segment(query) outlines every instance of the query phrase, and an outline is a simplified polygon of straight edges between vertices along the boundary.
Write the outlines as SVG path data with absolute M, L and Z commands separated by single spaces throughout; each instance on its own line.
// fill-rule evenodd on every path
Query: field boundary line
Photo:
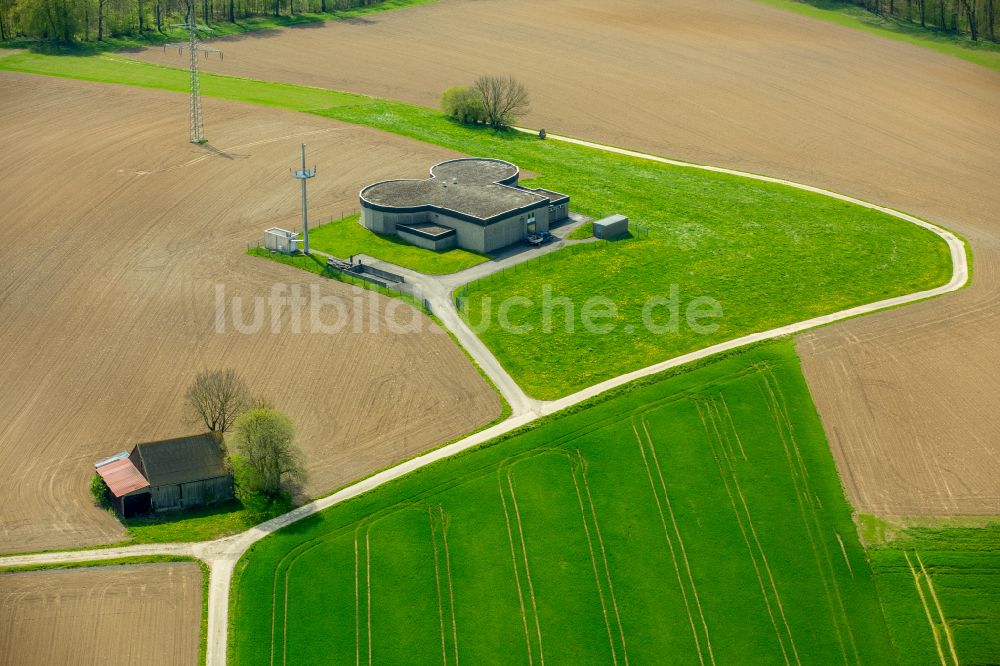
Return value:
M 789 418 L 787 412 L 780 413 L 778 398 L 771 384 L 770 368 L 762 368 L 758 374 L 758 382 L 770 416 L 783 447 L 804 528 L 812 550 L 817 567 L 817 573 L 823 588 L 831 615 L 831 622 L 838 640 L 844 664 L 848 661 L 840 619 L 834 606 L 833 596 L 830 591 L 831 584 L 824 569 L 817 540 L 822 541 L 807 479 L 803 477 L 802 465 L 797 450 L 794 458 L 792 452 L 794 435 L 790 431 L 786 434 Z M 836 577 L 829 562 L 829 554 L 822 545 L 831 574 Z M 854 652 L 858 664 L 857 651 L 855 646 Z M 841 601 L 841 613 L 845 612 Z M 850 638 L 853 645 L 853 634 Z M 837 593 L 839 601 L 839 589 Z
M 445 564 L 447 574 L 451 615 L 455 664 L 457 666 L 459 661 L 459 655 L 456 612 L 450 555 L 447 535 L 449 522 L 448 515 L 445 511 L 443 505 L 439 505 L 440 517 L 445 555 Z
M 712 434 L 704 414 L 708 412 L 710 421 L 712 417 L 707 408 L 703 409 L 700 403 L 696 401 L 695 405 L 700 419 L 708 437 L 708 442 L 718 469 L 735 518 L 750 557 L 765 605 L 780 648 L 786 664 L 791 664 L 786 647 L 762 576 L 759 563 L 751 545 L 746 529 L 738 509 L 729 483 L 715 447 L 712 442 Z M 782 616 L 789 640 L 794 648 L 790 630 L 786 619 Z M 715 440 L 719 439 L 718 429 L 713 421 L 712 428 L 716 433 Z M 771 585 L 777 600 L 777 594 L 772 576 Z M 801 663 L 796 652 L 796 663 Z
M 679 545 L 687 574 L 690 583 L 705 635 L 706 644 L 711 662 L 715 665 L 714 653 L 710 638 L 710 634 L 691 569 L 684 542 L 674 513 L 665 482 L 661 465 L 658 458 L 654 441 L 649 432 L 647 422 L 644 417 L 641 421 L 645 435 L 647 439 L 654 464 L 663 492 L 664 498 Z
M 430 526 L 433 553 L 435 578 L 439 616 L 442 658 L 442 662 L 444 666 L 448 664 L 444 620 L 444 610 L 442 597 L 439 558 L 435 523 L 433 512 L 431 506 L 427 506 L 427 513 Z
M 525 568 L 526 579 L 528 584 L 529 596 L 531 601 L 538 640 L 539 655 L 540 663 L 544 666 L 545 663 L 541 628 L 540 627 L 540 620 L 530 572 L 530 569 L 522 523 L 515 491 L 511 467 L 509 465 L 506 469 L 507 481 L 515 514 L 521 545 Z
M 285 571 L 285 582 L 283 598 L 283 630 L 282 653 L 282 662 L 283 666 L 287 666 L 287 645 L 288 641 L 287 637 L 288 625 L 288 590 L 290 577 L 291 563 Z
M 743 507 L 747 525 L 753 538 L 768 576 L 781 617 L 786 629 L 793 654 L 797 663 L 802 664 L 800 659 L 791 629 L 786 616 L 778 587 L 761 541 L 752 520 L 751 513 L 733 464 L 725 449 L 721 449 L 738 496 Z M 713 405 L 717 414 L 721 417 L 713 399 Z M 731 455 L 735 458 L 735 452 Z
M 772 367 L 767 367 L 765 372 L 772 382 L 774 392 L 778 398 L 777 407 L 782 413 L 789 437 L 799 466 L 802 471 L 805 487 L 808 492 L 809 505 L 815 527 L 829 571 L 831 578 L 831 583 L 841 610 L 841 614 L 854 655 L 856 663 L 860 664 L 861 660 L 849 615 L 843 601 L 840 585 L 834 567 L 835 557 L 830 553 L 830 549 L 826 540 L 821 538 L 822 531 L 821 522 L 815 506 L 813 500 L 822 507 L 822 503 L 818 495 L 812 491 L 810 485 L 809 469 L 804 460 L 797 439 L 785 396 L 780 382 L 774 374 Z M 847 565 L 853 577 L 853 573 L 848 560 Z M 835 532 L 838 538 L 840 533 Z
M 914 554 L 921 570 L 927 583 L 928 589 L 933 600 L 940 619 L 943 630 L 948 643 L 949 649 L 955 666 L 959 666 L 960 662 L 957 654 L 952 632 L 939 600 L 931 577 L 924 565 L 918 551 L 914 550 Z
M 811 490 L 808 467 L 802 456 L 780 382 L 769 366 L 760 370 L 759 379 L 766 388 L 765 400 L 786 454 L 792 480 L 799 498 L 798 503 L 814 553 L 830 608 L 832 618 L 839 637 L 842 624 L 850 643 L 855 663 L 862 663 L 848 612 L 845 607 L 834 565 L 834 558 L 823 535 L 822 525 L 814 501 L 819 499 Z M 848 663 L 846 651 L 842 646 L 844 664 Z M 833 605 L 834 596 L 840 611 L 839 616 Z M 834 591 L 830 597 L 829 587 Z
M 726 415 L 726 417 L 735 437 L 744 461 L 749 461 L 747 454 L 743 445 L 742 440 L 736 427 L 724 394 L 720 392 L 719 396 L 722 402 Z
M 365 534 L 366 579 L 367 603 L 366 611 L 367 619 L 367 626 L 368 664 L 371 666 L 372 662 L 372 631 L 371 610 L 372 606 L 371 601 L 371 575 L 370 552 L 370 530 L 366 527 Z
M 855 578 L 852 565 L 851 565 L 845 545 L 841 536 L 839 532 L 835 531 L 835 534 L 839 544 L 845 563 L 847 566 L 853 580 Z
M 354 543 L 355 567 L 355 623 L 356 645 L 356 666 L 360 666 L 360 569 L 359 548 L 357 536 L 357 530 L 355 530 Z
M 581 465 L 581 474 L 590 509 L 602 556 L 604 567 L 608 582 L 609 591 L 621 639 L 624 659 L 627 666 L 629 662 L 626 640 L 615 593 L 609 564 L 600 526 L 587 477 L 587 462 L 581 451 L 577 448 L 577 452 Z
M 663 510 L 661 501 L 654 482 L 651 470 L 643 443 L 634 421 L 631 425 L 641 454 L 655 502 L 661 519 L 661 523 L 682 597 L 697 651 L 700 663 L 704 666 L 705 662 L 700 640 L 688 597 L 687 591 L 683 581 L 673 542 L 670 536 L 665 514 Z
M 940 662 L 942 666 L 948 666 L 941 643 L 937 627 L 934 622 L 930 609 L 920 582 L 920 578 L 909 557 L 904 549 L 903 554 L 912 575 L 917 592 L 925 612 L 926 617 L 934 639 Z
M 513 534 L 509 513 L 503 487 L 502 478 L 503 465 L 498 468 L 498 482 L 500 494 L 508 535 L 508 540 L 510 545 L 512 561 L 515 577 L 515 581 L 518 593 L 525 636 L 528 655 L 528 660 L 529 666 L 533 665 L 533 657 L 526 608 L 524 601 L 523 589 L 521 585 Z
M 580 514 L 586 538 L 591 561 L 595 584 L 598 593 L 604 621 L 606 627 L 613 664 L 617 666 L 618 662 L 613 634 L 602 587 L 600 583 L 595 551 L 594 550 L 581 493 L 578 479 L 571 458 L 570 463 L 570 472 L 578 499 Z

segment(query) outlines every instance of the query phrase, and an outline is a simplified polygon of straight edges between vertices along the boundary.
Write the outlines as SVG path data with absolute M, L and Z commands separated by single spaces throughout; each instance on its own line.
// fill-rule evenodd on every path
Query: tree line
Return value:
M 129 38 L 165 35 L 172 23 L 183 23 L 192 11 L 202 23 L 236 22 L 246 18 L 292 16 L 305 13 L 325 13 L 381 4 L 382 0 L 0 0 L 0 42 L 26 39 L 58 42 L 103 41 L 109 38 Z
M 974 41 L 984 39 L 997 42 L 1000 29 L 998 22 L 1000 11 L 1000 0 L 848 0 L 853 4 L 860 6 L 873 13 L 922 26 L 968 36 Z

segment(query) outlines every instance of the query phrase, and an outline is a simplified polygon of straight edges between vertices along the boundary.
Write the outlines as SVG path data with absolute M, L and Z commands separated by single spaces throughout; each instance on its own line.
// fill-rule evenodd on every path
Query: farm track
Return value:
M 425 334 L 392 333 L 386 325 L 388 298 L 242 254 L 267 224 L 295 225 L 300 197 L 286 170 L 303 140 L 318 159 L 341 160 L 350 167 L 331 171 L 312 188 L 310 202 L 318 219 L 355 204 L 356 183 L 408 170 L 414 175 L 452 153 L 403 139 L 302 114 L 211 100 L 205 101 L 212 145 L 204 149 L 188 144 L 182 131 L 187 111 L 185 97 L 170 93 L 0 72 L 0 112 L 9 128 L 0 138 L 0 149 L 7 158 L 0 170 L 0 229 L 19 242 L 0 247 L 0 464 L 7 472 L 0 496 L 0 553 L 62 548 L 120 541 L 125 536 L 116 519 L 94 507 L 86 487 L 93 461 L 140 442 L 190 433 L 181 412 L 185 387 L 200 369 L 232 367 L 294 418 L 311 478 L 305 493 L 318 495 L 482 425 L 499 414 L 499 400 L 459 349 L 428 320 Z M 351 320 L 340 334 L 311 334 L 308 309 L 297 335 L 287 306 L 279 313 L 279 333 L 271 333 L 271 287 L 294 283 L 306 299 L 314 287 L 322 298 L 342 303 Z M 217 332 L 216 305 L 219 285 L 228 299 L 242 299 L 244 321 L 251 321 L 255 298 L 263 301 L 261 332 L 243 335 L 233 326 L 234 304 L 229 302 L 223 333 Z M 373 332 L 354 334 L 355 321 Z M 392 306 L 402 319 L 413 310 Z
M 438 3 L 380 15 L 362 24 L 337 23 L 223 39 L 227 60 L 205 64 L 219 73 L 347 90 L 436 107 L 440 91 L 489 71 L 512 71 L 527 84 L 534 102 L 524 124 L 607 144 L 808 183 L 932 219 L 967 236 L 976 258 L 976 281 L 970 288 L 947 299 L 843 323 L 799 336 L 798 350 L 852 503 L 861 511 L 889 515 L 938 514 L 1000 514 L 1000 453 L 990 443 L 1000 438 L 1000 328 L 1000 160 L 994 147 L 1000 144 L 1000 74 L 936 52 L 778 10 L 750 0 L 620 0 L 611 7 L 601 0 L 444 0 Z M 152 49 L 134 57 L 178 67 L 177 55 Z M 316 67 L 302 52 L 320 53 L 331 66 Z M 406 44 L 407 58 L 399 59 L 397 44 Z

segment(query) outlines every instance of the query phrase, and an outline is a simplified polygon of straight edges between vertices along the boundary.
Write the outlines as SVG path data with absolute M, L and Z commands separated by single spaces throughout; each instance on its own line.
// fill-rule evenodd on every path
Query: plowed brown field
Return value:
M 226 61 L 207 66 L 224 73 L 350 90 L 434 106 L 446 86 L 467 83 L 483 72 L 515 72 L 532 92 L 533 108 L 523 124 L 593 140 L 693 161 L 766 173 L 836 190 L 911 212 L 957 230 L 970 239 L 975 255 L 975 284 L 969 289 L 939 300 L 836 325 L 801 337 L 798 347 L 852 500 L 860 510 L 889 514 L 926 513 L 1000 513 L 1000 285 L 1000 74 L 942 54 L 742 0 L 444 0 L 439 3 L 378 15 L 362 21 L 255 34 L 225 41 Z M 151 50 L 137 57 L 177 66 L 177 54 Z
M 87 488 L 93 461 L 142 441 L 196 431 L 182 417 L 183 394 L 192 377 L 204 368 L 234 367 L 295 421 L 310 475 L 307 493 L 326 491 L 477 427 L 499 415 L 499 400 L 458 348 L 426 318 L 423 334 L 390 331 L 388 321 L 408 322 L 415 312 L 395 301 L 244 254 L 245 246 L 271 224 L 298 229 L 299 189 L 288 173 L 304 140 L 321 173 L 310 185 L 313 220 L 355 207 L 361 185 L 403 173 L 421 178 L 430 164 L 452 154 L 413 142 L 307 115 L 206 100 L 211 145 L 197 148 L 187 142 L 187 98 L 181 95 L 2 72 L 0 168 L 0 346 L 0 553 L 111 542 L 124 537 L 115 519 L 93 506 Z M 348 322 L 338 334 L 315 333 L 307 309 L 296 334 L 289 306 L 279 310 L 269 305 L 274 284 L 300 285 L 305 298 L 315 285 L 320 296 L 341 303 Z M 242 299 L 244 321 L 251 322 L 255 299 L 261 299 L 262 327 L 254 334 L 239 333 L 233 324 L 233 298 Z M 216 320 L 217 285 L 222 285 L 228 317 L 220 334 Z M 338 311 L 329 305 L 321 312 L 325 323 L 334 323 Z M 272 313 L 278 312 L 276 333 L 272 331 Z
M 122 566 L 0 574 L 0 666 L 51 666 L 57 664 L 106 666 L 143 664 L 179 666 L 198 664 L 202 588 L 200 567 L 193 563 Z

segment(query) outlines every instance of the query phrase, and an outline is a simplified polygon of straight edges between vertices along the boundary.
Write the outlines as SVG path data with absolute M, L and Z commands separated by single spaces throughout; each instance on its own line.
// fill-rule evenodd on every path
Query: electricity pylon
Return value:
M 177 45 L 179 53 L 183 53 L 183 48 L 188 48 L 190 55 L 190 143 L 201 144 L 207 142 L 204 137 L 200 93 L 198 58 L 199 51 L 206 54 L 213 53 L 218 53 L 221 61 L 224 53 L 218 49 L 202 47 L 197 44 L 197 34 L 198 30 L 211 32 L 210 28 L 198 26 L 195 21 L 193 7 L 189 11 L 186 24 L 172 24 L 171 27 L 188 29 L 189 35 L 188 45 L 182 44 Z

